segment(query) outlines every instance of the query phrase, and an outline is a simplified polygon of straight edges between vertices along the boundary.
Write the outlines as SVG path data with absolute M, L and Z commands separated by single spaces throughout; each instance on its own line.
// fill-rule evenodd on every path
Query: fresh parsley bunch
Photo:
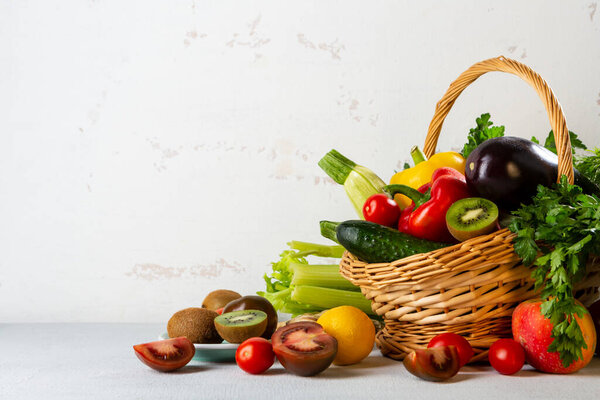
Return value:
M 515 251 L 522 258 L 525 265 L 536 265 L 532 275 L 535 280 L 535 289 L 542 288 L 541 295 L 544 301 L 541 308 L 542 314 L 551 320 L 554 326 L 552 333 L 554 339 L 547 352 L 559 352 L 564 367 L 582 358 L 582 348 L 587 348 L 580 328 L 573 315 L 581 317 L 587 312 L 585 308 L 576 304 L 574 299 L 573 288 L 586 274 L 586 262 L 589 254 L 600 254 L 600 200 L 596 196 L 584 194 L 579 186 L 569 184 L 565 175 L 560 182 L 551 188 L 538 186 L 536 195 L 530 205 L 525 205 L 513 212 L 513 218 L 509 228 L 517 234 L 514 244 Z
M 488 139 L 505 136 L 504 135 L 505 126 L 493 126 L 493 122 L 490 119 L 490 113 L 485 113 L 476 119 L 476 128 L 471 128 L 467 138 L 467 142 L 463 147 L 461 153 L 464 158 L 467 158 L 472 151 L 483 142 Z
M 575 165 L 578 170 L 581 173 L 597 185 L 600 186 L 600 148 L 595 148 L 592 150 L 588 150 L 585 155 L 579 156 L 575 158 Z

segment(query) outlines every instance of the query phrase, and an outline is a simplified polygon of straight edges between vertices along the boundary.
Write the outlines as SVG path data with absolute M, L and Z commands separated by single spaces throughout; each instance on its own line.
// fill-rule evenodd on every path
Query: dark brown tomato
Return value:
M 441 346 L 424 349 L 417 349 L 406 356 L 403 362 L 407 370 L 412 374 L 422 379 L 430 381 L 443 381 L 455 376 L 460 368 L 460 361 L 458 353 L 455 346 Z
M 337 341 L 333 336 L 329 335 L 323 330 L 322 326 L 314 322 L 305 321 L 301 322 L 292 323 L 280 328 L 273 334 L 272 339 L 273 349 L 278 360 L 285 368 L 296 375 L 305 376 L 311 376 L 316 375 L 328 368 L 334 359 L 337 353 Z
M 195 354 L 195 348 L 192 342 L 184 336 L 175 338 L 135 345 L 133 347 L 136 355 L 143 363 L 152 368 L 159 371 L 164 372 L 172 371 L 180 368 L 188 364 Z

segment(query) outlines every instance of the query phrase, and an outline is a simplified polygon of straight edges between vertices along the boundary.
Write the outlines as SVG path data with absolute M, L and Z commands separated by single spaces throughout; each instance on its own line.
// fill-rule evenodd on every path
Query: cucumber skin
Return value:
M 369 263 L 389 262 L 416 254 L 425 253 L 445 247 L 449 246 L 452 244 L 434 242 L 418 238 L 385 226 L 370 222 L 361 220 L 349 220 L 339 224 L 336 229 L 336 236 L 340 244 L 351 253 L 360 259 Z

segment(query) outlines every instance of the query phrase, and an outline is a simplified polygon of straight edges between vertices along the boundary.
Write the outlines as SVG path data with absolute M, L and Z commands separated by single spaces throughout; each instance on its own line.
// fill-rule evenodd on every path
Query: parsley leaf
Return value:
M 461 152 L 462 156 L 465 158 L 480 144 L 486 140 L 492 138 L 504 136 L 504 126 L 493 126 L 493 122 L 489 120 L 490 118 L 490 113 L 486 113 L 475 119 L 477 125 L 475 128 L 471 128 L 468 137 L 468 141 L 464 146 Z
M 582 142 L 574 132 L 569 131 L 569 135 L 571 144 L 571 149 L 573 154 L 575 154 L 576 149 L 580 149 L 587 150 L 587 146 Z M 553 130 L 551 130 L 545 140 L 544 147 L 556 154 L 557 152 L 556 145 Z M 535 136 L 530 139 L 535 143 L 540 144 L 539 140 Z
M 517 236 L 514 241 L 515 252 L 522 258 L 525 265 L 535 265 L 531 276 L 535 281 L 535 289 L 540 289 L 543 301 L 541 311 L 554 325 L 552 332 L 553 341 L 547 352 L 558 352 L 565 367 L 582 357 L 582 349 L 587 348 L 580 328 L 573 315 L 583 316 L 587 310 L 574 302 L 573 286 L 585 276 L 588 254 L 598 254 L 600 248 L 600 201 L 598 197 L 584 194 L 579 186 L 569 184 L 565 175 L 560 182 L 551 188 L 538 186 L 536 195 L 530 205 L 524 205 L 513 213 L 513 218 L 509 227 Z
M 597 185 L 600 186 L 600 148 L 596 148 L 585 153 L 588 155 L 583 155 L 575 158 L 575 166 L 580 173 L 589 179 Z M 588 153 L 592 153 L 591 155 Z

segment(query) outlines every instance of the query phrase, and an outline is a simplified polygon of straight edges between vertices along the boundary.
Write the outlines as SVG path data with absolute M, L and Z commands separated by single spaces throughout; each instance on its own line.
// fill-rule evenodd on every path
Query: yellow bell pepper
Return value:
M 411 151 L 411 155 L 415 163 L 415 166 L 396 173 L 391 177 L 390 184 L 403 184 L 411 187 L 417 189 L 423 185 L 431 181 L 432 174 L 437 168 L 444 167 L 451 167 L 463 174 L 465 173 L 465 159 L 461 154 L 452 151 L 439 153 L 434 154 L 428 161 L 421 150 L 415 146 Z M 411 200 L 407 197 L 398 193 L 394 198 L 398 205 L 403 209 L 411 204 Z

